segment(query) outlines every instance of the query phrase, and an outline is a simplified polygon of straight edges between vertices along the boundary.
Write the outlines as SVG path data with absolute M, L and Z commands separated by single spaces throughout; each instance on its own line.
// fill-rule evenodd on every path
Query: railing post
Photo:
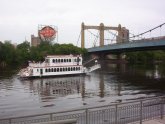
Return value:
M 161 109 L 160 107 L 161 115 L 161 119 L 163 119 L 164 113 L 164 101 L 162 97 L 161 100 Z
M 141 99 L 140 104 L 140 124 L 142 124 L 142 117 L 143 111 L 142 113 L 143 109 L 142 111 L 143 107 L 143 103 L 142 105 L 143 101 Z
M 10 118 L 9 120 L 9 124 L 11 124 L 12 120 Z
M 115 124 L 117 124 L 117 117 L 118 113 L 117 115 L 118 111 L 118 105 L 116 103 L 115 108 Z
M 86 118 L 86 124 L 88 124 L 88 109 L 85 110 Z
M 53 119 L 53 114 L 50 114 L 50 121 L 54 120 Z

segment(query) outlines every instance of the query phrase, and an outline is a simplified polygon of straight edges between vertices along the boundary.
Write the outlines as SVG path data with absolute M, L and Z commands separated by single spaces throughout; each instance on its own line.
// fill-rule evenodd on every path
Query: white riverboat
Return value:
M 73 75 L 77 75 L 84 74 L 88 73 L 100 68 L 102 66 L 96 62 L 92 67 L 88 67 L 88 68 L 83 66 L 82 61 L 82 56 L 80 55 L 49 55 L 45 57 L 45 61 L 41 63 L 29 62 L 29 63 L 28 67 L 20 70 L 19 75 L 22 78 L 40 77 L 57 76 Z

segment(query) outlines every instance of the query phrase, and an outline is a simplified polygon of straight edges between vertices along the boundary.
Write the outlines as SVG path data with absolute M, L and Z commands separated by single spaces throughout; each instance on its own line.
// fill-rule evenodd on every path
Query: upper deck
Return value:
M 80 55 L 50 55 L 45 57 L 45 61 L 41 63 L 31 63 L 33 62 L 29 63 L 30 68 L 31 67 L 41 67 L 56 66 L 69 66 L 78 65 L 82 65 L 82 56 Z

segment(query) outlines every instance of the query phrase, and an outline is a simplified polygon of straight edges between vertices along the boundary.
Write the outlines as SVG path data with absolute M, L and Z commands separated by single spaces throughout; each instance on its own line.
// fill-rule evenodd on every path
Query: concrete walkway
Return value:
M 149 121 L 145 121 L 141 124 L 165 124 L 165 119 L 164 121 L 160 120 L 151 120 Z
M 165 124 L 165 118 L 163 119 L 157 119 L 146 121 L 145 121 L 141 124 Z

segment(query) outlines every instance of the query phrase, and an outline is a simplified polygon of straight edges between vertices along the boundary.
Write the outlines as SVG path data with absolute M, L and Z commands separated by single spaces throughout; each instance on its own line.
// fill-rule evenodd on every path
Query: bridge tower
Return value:
M 124 27 L 121 27 L 120 23 L 118 26 L 118 31 L 117 29 L 118 33 L 118 36 L 116 38 L 116 42 L 118 43 L 129 42 L 129 30 Z
M 84 26 L 85 28 L 84 23 L 82 23 L 81 26 L 81 48 L 85 48 L 85 32 L 83 31 L 85 30 Z
M 88 29 L 94 29 L 99 30 L 100 34 L 100 46 L 104 46 L 104 30 L 114 30 L 118 32 L 118 35 L 116 37 L 117 43 L 128 42 L 129 40 L 129 30 L 124 27 L 121 27 L 120 23 L 118 26 L 118 27 L 103 26 L 105 25 L 102 23 L 101 22 L 99 26 L 93 26 L 85 25 L 83 22 L 81 25 L 81 48 L 85 48 L 85 30 Z

